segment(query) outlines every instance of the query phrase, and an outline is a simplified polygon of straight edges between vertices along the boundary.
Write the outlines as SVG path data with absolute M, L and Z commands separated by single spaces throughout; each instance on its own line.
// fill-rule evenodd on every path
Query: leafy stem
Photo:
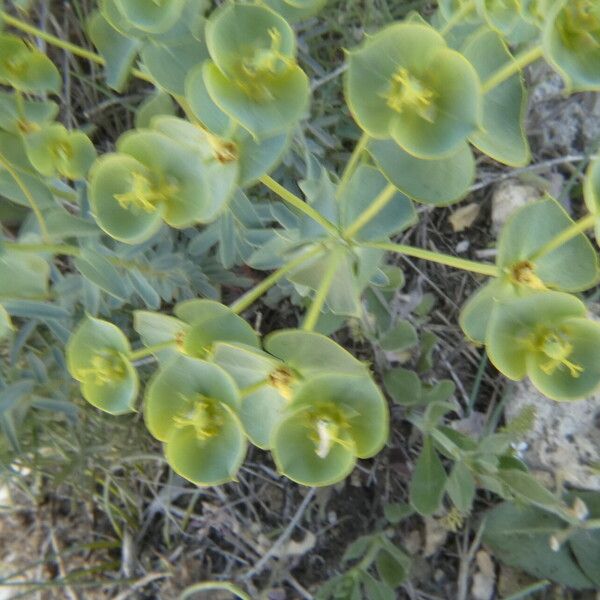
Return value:
M 230 308 L 234 313 L 239 314 L 245 310 L 255 301 L 259 298 L 288 273 L 292 271 L 306 261 L 319 254 L 322 250 L 321 245 L 301 254 L 281 267 L 266 278 L 231 304 Z
M 318 212 L 314 208 L 278 183 L 268 175 L 264 175 L 259 179 L 263 184 L 276 194 L 283 200 L 322 226 L 327 231 L 335 236 L 339 235 L 336 226 Z
M 343 236 L 350 240 L 354 236 L 375 217 L 379 214 L 383 208 L 387 205 L 396 194 L 398 189 L 392 184 L 388 184 L 373 201 L 349 226 L 344 232 Z
M 563 245 L 575 237 L 593 227 L 597 219 L 596 215 L 588 214 L 577 221 L 562 231 L 536 251 L 534 255 L 530 259 L 530 261 L 534 262 L 544 256 Z
M 536 45 L 515 56 L 512 60 L 499 69 L 484 82 L 482 84 L 482 93 L 485 94 L 504 82 L 512 76 L 520 71 L 528 65 L 543 57 L 543 52 L 542 46 Z
M 49 237 L 49 234 L 46 223 L 40 208 L 30 191 L 18 173 L 7 159 L 0 152 L 0 166 L 4 167 L 22 192 L 33 211 L 39 224 L 42 236 L 46 241 Z
M 460 258 L 407 245 L 382 242 L 380 243 L 363 243 L 361 246 L 385 250 L 421 259 L 480 274 L 493 277 L 497 277 L 499 274 L 498 268 L 494 265 Z

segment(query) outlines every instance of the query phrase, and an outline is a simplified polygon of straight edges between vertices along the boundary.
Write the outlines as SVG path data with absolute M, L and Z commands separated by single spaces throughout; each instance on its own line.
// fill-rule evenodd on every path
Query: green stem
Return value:
M 281 279 L 287 274 L 311 258 L 319 254 L 323 250 L 319 245 L 311 250 L 300 255 L 281 267 L 235 301 L 229 307 L 234 313 L 239 314 L 244 311 Z
M 543 50 L 541 46 L 535 46 L 514 57 L 514 59 L 502 67 L 489 77 L 486 81 L 482 83 L 482 93 L 486 94 L 494 88 L 501 84 L 515 74 L 519 72 L 528 65 L 534 62 L 543 56 Z
M 375 217 L 379 214 L 382 209 L 386 206 L 397 193 L 396 187 L 392 184 L 388 184 L 382 191 L 364 211 L 350 224 L 343 234 L 347 239 L 351 239 L 365 226 Z
M 305 317 L 302 327 L 303 331 L 312 331 L 316 325 L 327 296 L 331 287 L 339 262 L 342 256 L 341 251 L 334 251 L 330 256 L 328 265 L 309 309 Z
M 338 197 L 342 195 L 358 165 L 364 151 L 370 139 L 369 135 L 367 133 L 363 133 L 356 145 L 348 162 L 345 167 L 339 182 L 337 192 Z
M 209 581 L 210 582 L 197 583 L 186 588 L 179 596 L 177 600 L 187 600 L 193 596 L 197 592 L 213 590 L 224 590 L 236 595 L 241 600 L 251 600 L 250 596 L 233 584 L 227 582 Z
M 599 218 L 594 215 L 589 214 L 572 224 L 567 228 L 562 231 L 536 251 L 534 255 L 530 257 L 529 261 L 534 262 L 544 256 L 563 245 L 575 237 L 583 233 L 594 226 L 597 219 Z
M 444 37 L 469 14 L 475 9 L 475 4 L 474 0 L 469 1 L 471 2 L 467 2 L 460 7 L 445 24 L 438 32 Z
M 49 234 L 45 220 L 39 207 L 23 180 L 7 159 L 0 153 L 0 165 L 4 167 L 15 182 L 23 194 L 30 205 L 34 213 L 39 224 L 42 236 L 45 240 L 49 238 Z
M 380 249 L 405 255 L 468 271 L 488 276 L 495 277 L 499 275 L 499 271 L 495 265 L 463 259 L 440 253 L 406 245 L 390 243 L 363 243 L 362 246 Z
M 143 347 L 137 350 L 129 352 L 128 358 L 131 362 L 154 354 L 159 351 L 172 347 L 177 343 L 177 340 L 173 339 L 167 341 L 156 344 L 149 346 Z
M 99 55 L 91 51 L 69 42 L 63 40 L 26 22 L 12 16 L 5 12 L 0 10 L 0 18 L 7 24 L 19 30 L 39 38 L 54 46 L 58 47 L 78 56 L 100 65 L 106 65 L 105 59 Z M 155 83 L 151 76 L 138 69 L 132 69 L 131 74 L 137 78 L 151 83 Z
M 307 203 L 289 191 L 278 183 L 268 175 L 264 175 L 259 179 L 263 184 L 276 194 L 283 200 L 322 226 L 328 232 L 336 236 L 339 234 L 336 226 L 318 212 Z

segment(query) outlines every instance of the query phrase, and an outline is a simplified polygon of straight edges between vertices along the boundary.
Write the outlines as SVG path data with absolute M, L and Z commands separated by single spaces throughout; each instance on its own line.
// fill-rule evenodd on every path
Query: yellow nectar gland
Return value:
M 191 398 L 182 396 L 186 401 L 188 409 L 185 412 L 173 417 L 173 421 L 177 427 L 182 428 L 190 426 L 194 428 L 197 438 L 203 440 L 213 437 L 218 434 L 224 422 L 223 418 L 222 409 L 219 402 L 214 399 L 205 397 L 201 394 L 197 394 Z
M 349 425 L 345 416 L 339 408 L 332 405 L 328 405 L 316 409 L 310 412 L 309 417 L 308 426 L 311 430 L 310 439 L 315 443 L 315 453 L 319 458 L 324 459 L 328 456 L 335 443 L 349 448 L 348 433 Z
M 93 356 L 90 362 L 90 367 L 81 369 L 77 373 L 77 378 L 83 381 L 90 381 L 98 385 L 105 385 L 123 379 L 126 375 L 127 371 L 124 359 L 120 353 L 108 351 Z
M 209 140 L 212 147 L 215 160 L 222 164 L 226 164 L 237 161 L 239 156 L 238 147 L 234 142 L 211 136 Z
M 568 368 L 572 377 L 577 378 L 583 372 L 583 368 L 568 359 L 574 348 L 572 344 L 561 333 L 549 332 L 543 337 L 540 350 L 550 359 L 547 363 L 540 365 L 541 370 L 550 375 L 558 368 L 564 367 Z
M 16 77 L 21 77 L 26 73 L 27 69 L 27 56 L 23 51 L 15 56 L 5 59 L 1 63 L 9 74 Z
M 535 267 L 530 261 L 521 261 L 511 266 L 509 272 L 509 276 L 512 282 L 517 284 L 524 285 L 533 289 L 542 290 L 547 289 L 543 282 L 534 272 Z
M 128 210 L 134 208 L 150 213 L 154 212 L 159 204 L 169 201 L 178 191 L 178 185 L 166 181 L 162 182 L 158 185 L 154 185 L 146 176 L 138 172 L 133 172 L 131 176 L 131 189 L 127 192 L 113 195 L 121 207 Z
M 267 380 L 268 380 L 268 384 L 275 388 L 286 400 L 290 401 L 293 395 L 293 391 L 292 387 L 297 378 L 291 370 L 284 366 L 280 366 L 269 374 Z
M 256 49 L 246 58 L 241 60 L 241 71 L 242 79 L 236 82 L 247 95 L 259 102 L 273 100 L 273 95 L 269 88 L 269 82 L 272 77 L 284 74 L 294 61 L 281 53 L 281 34 L 276 28 L 271 28 L 268 32 L 270 39 L 270 47 Z
M 388 106 L 396 112 L 401 113 L 408 109 L 414 111 L 421 117 L 429 122 L 433 122 L 436 112 L 436 107 L 434 103 L 435 93 L 424 85 L 421 80 L 414 77 L 405 67 L 401 67 L 393 74 L 390 84 L 390 90 L 384 95 Z
M 37 123 L 23 119 L 22 117 L 17 120 L 17 127 L 19 131 L 23 134 L 28 134 L 36 132 L 40 130 L 41 128 Z

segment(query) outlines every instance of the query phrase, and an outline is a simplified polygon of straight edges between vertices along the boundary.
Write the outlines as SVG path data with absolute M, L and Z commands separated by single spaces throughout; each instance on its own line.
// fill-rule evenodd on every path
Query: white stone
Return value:
M 535 187 L 512 180 L 508 180 L 499 184 L 493 192 L 492 201 L 492 227 L 495 234 L 499 232 L 510 216 L 518 209 L 533 201 L 538 200 L 542 195 L 540 191 Z
M 550 471 L 557 480 L 578 488 L 600 491 L 600 474 L 595 473 L 589 466 L 600 463 L 600 394 L 589 399 L 570 402 L 556 402 L 547 398 L 538 392 L 527 380 L 516 385 L 514 395 L 507 404 L 505 411 L 507 422 L 517 416 L 525 406 L 534 405 L 537 414 L 534 427 L 522 440 L 529 445 L 523 452 L 523 458 L 532 469 Z

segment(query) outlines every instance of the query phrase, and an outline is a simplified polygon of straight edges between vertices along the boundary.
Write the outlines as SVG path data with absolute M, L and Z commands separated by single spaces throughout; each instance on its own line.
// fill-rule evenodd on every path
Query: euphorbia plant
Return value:
M 584 232 L 599 225 L 600 167 L 593 161 L 585 180 L 585 202 L 590 214 L 576 222 L 550 197 L 526 206 L 509 221 L 500 235 L 496 264 L 476 262 L 394 242 L 396 236 L 417 223 L 416 202 L 435 207 L 464 199 L 475 176 L 474 148 L 509 166 L 525 166 L 531 157 L 524 129 L 525 88 L 520 70 L 544 56 L 574 90 L 597 89 L 599 78 L 597 5 L 591 1 L 444 0 L 429 24 L 416 14 L 375 33 L 348 53 L 344 96 L 362 134 L 342 172 L 333 174 L 306 151 L 303 199 L 271 177 L 309 112 L 310 86 L 290 23 L 316 13 L 322 2 L 281 0 L 259 3 L 227 2 L 212 12 L 194 0 L 103 0 L 88 22 L 89 33 L 100 55 L 54 37 L 2 11 L 3 23 L 106 67 L 107 83 L 120 91 L 131 74 L 157 88 L 138 111 L 136 127 L 116 140 L 116 149 L 97 158 L 88 136 L 55 123 L 56 105 L 44 96 L 59 90 L 58 71 L 44 54 L 11 33 L 0 36 L 0 83 L 12 87 L 0 100 L 0 194 L 31 213 L 15 238 L 5 234 L 0 247 L 0 335 L 8 336 L 17 319 L 41 319 L 66 350 L 68 369 L 88 402 L 116 416 L 137 409 L 139 365 L 159 363 L 144 392 L 143 415 L 150 433 L 163 443 L 167 460 L 176 472 L 198 485 L 215 485 L 235 478 L 249 443 L 270 451 L 281 474 L 304 485 L 327 485 L 343 479 L 360 459 L 373 457 L 384 446 L 388 433 L 388 407 L 369 366 L 317 331 L 331 331 L 348 319 L 363 319 L 366 299 L 391 292 L 400 275 L 384 263 L 387 251 L 449 265 L 491 278 L 465 305 L 460 321 L 469 339 L 486 347 L 492 363 L 512 380 L 527 377 L 548 397 L 567 401 L 592 394 L 600 384 L 597 356 L 600 330 L 576 294 L 596 285 L 599 274 L 597 253 Z M 449 410 L 447 386 L 423 387 L 418 378 L 399 370 L 383 378 L 396 399 L 417 412 L 410 419 L 423 431 L 424 447 L 416 467 L 413 504 L 423 514 L 432 513 L 446 490 L 458 510 L 468 513 L 476 484 L 510 497 L 509 479 L 524 467 L 510 456 L 510 435 L 473 445 L 438 422 Z M 243 315 L 264 294 L 287 281 L 280 289 L 307 311 L 301 327 L 272 332 L 263 339 Z M 272 272 L 227 306 L 219 301 L 219 285 L 237 283 L 229 271 L 241 264 Z M 402 350 L 417 343 L 413 326 L 399 324 L 374 336 L 383 346 Z M 126 332 L 131 307 L 141 345 L 133 349 Z M 456 462 L 448 482 L 437 451 Z M 255 189 L 259 182 L 278 199 L 268 202 Z M 88 312 L 73 331 L 72 313 Z M 402 398 L 401 384 L 415 392 L 415 398 Z M 173 304 L 172 317 L 160 309 Z

